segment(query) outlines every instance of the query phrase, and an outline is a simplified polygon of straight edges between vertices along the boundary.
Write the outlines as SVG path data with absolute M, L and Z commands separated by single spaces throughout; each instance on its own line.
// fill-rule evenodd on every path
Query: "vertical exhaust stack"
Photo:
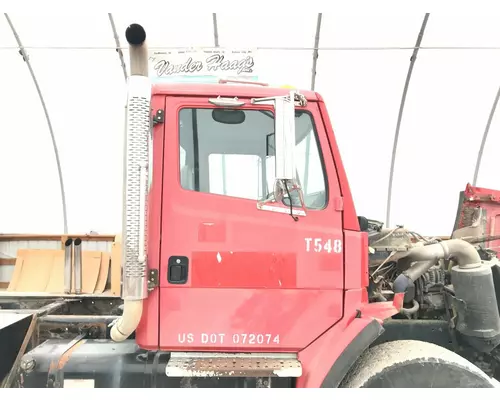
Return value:
M 80 238 L 76 238 L 74 242 L 74 262 L 75 282 L 75 294 L 81 294 L 82 290 L 82 241 Z
M 72 269 L 73 271 L 72 264 L 72 250 L 73 240 L 70 238 L 65 241 L 65 247 L 64 270 L 64 291 L 67 295 L 71 293 Z
M 146 256 L 145 252 L 146 224 L 146 206 L 148 175 L 147 169 L 149 157 L 148 140 L 150 132 L 150 108 L 151 84 L 148 75 L 148 51 L 146 43 L 146 32 L 140 24 L 131 24 L 126 30 L 126 39 L 129 44 L 130 60 L 130 75 L 128 79 L 124 165 L 124 187 L 122 235 L 123 250 L 122 263 L 123 278 L 122 287 L 122 296 L 124 303 L 123 315 L 117 319 L 110 332 L 112 340 L 119 342 L 128 338 L 136 329 L 141 319 L 143 308 L 143 300 L 147 297 Z

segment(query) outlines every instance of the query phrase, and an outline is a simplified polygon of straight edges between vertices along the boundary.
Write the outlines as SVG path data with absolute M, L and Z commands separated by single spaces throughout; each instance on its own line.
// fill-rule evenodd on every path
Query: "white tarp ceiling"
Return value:
M 453 225 L 459 193 L 473 179 L 478 151 L 500 83 L 500 16 L 446 16 L 430 14 L 409 86 L 400 129 L 393 183 L 391 225 L 402 224 L 424 234 L 449 234 Z M 90 15 L 44 17 L 9 14 L 9 18 L 26 50 L 48 110 L 59 152 L 66 195 L 68 231 L 112 233 L 121 230 L 121 159 L 125 81 L 108 13 Z M 351 185 L 358 214 L 385 221 L 392 150 L 402 95 L 412 53 L 425 15 L 355 16 L 322 14 L 315 88 L 326 101 Z M 58 172 L 47 122 L 27 65 L 19 53 L 16 40 L 6 18 L 0 17 L 0 150 L 1 191 L 0 202 L 0 232 L 61 233 L 64 228 Z M 301 13 L 279 19 L 275 15 L 249 16 L 217 15 L 218 42 L 221 47 L 258 49 L 258 73 L 260 81 L 309 89 L 318 15 Z M 141 16 L 112 14 L 121 45 L 125 48 L 124 30 L 130 22 L 139 22 L 146 28 L 150 47 L 170 48 L 214 46 L 213 14 L 192 15 L 163 14 L 159 12 Z M 500 189 L 500 178 L 496 169 L 497 153 L 500 143 L 500 124 L 498 115 L 492 120 L 477 181 L 478 186 Z

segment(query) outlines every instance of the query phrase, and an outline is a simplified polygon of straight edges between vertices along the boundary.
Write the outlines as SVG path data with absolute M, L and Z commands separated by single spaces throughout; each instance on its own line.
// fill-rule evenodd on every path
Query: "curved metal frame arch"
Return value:
M 401 101 L 398 116 L 395 134 L 394 138 L 392 156 L 390 169 L 388 190 L 386 212 L 386 227 L 389 227 L 390 223 L 391 204 L 392 196 L 392 187 L 394 175 L 395 162 L 399 137 L 401 123 L 407 94 L 413 70 L 424 34 L 430 13 L 426 13 L 423 20 L 412 55 L 410 59 L 410 63 L 404 87 Z
M 213 26 L 214 42 L 215 47 L 219 47 L 219 41 L 218 28 L 217 15 L 216 13 L 212 13 Z
M 313 91 L 315 90 L 315 86 L 317 70 L 317 62 L 319 55 L 319 44 L 321 27 L 322 19 L 322 13 L 318 13 L 317 19 L 315 39 L 314 43 L 313 58 L 312 66 L 311 81 L 311 90 Z
M 477 158 L 474 174 L 472 185 L 476 186 L 484 149 L 492 121 L 495 114 L 500 97 L 500 87 L 499 87 L 496 94 L 489 116 L 482 139 L 480 147 Z
M 314 44 L 314 48 L 312 58 L 311 81 L 311 85 L 310 87 L 313 92 L 315 88 L 317 69 L 317 63 L 319 55 L 319 44 L 321 28 L 322 18 L 322 13 L 318 13 L 317 20 L 315 37 Z M 305 164 L 303 188 L 305 192 L 307 192 L 308 184 L 309 168 L 309 164 L 307 161 Z M 311 135 L 308 135 L 306 139 L 306 145 L 305 152 L 307 158 L 310 153 Z
M 122 49 L 120 43 L 119 36 L 117 32 L 112 13 L 108 13 L 108 16 L 111 27 L 113 33 L 116 46 L 116 51 L 118 54 L 123 72 L 125 80 L 126 82 L 128 77 L 127 72 L 126 66 Z
M 222 178 L 222 186 L 223 194 L 227 194 L 226 175 L 226 161 L 225 154 L 222 154 L 221 160 Z M 217 19 L 217 15 L 216 13 L 212 13 L 213 32 L 214 40 L 214 45 L 217 49 L 219 46 L 218 23 Z
M 45 116 L 52 142 L 55 155 L 59 178 L 62 205 L 63 209 L 64 234 L 68 233 L 67 211 L 64 185 L 60 160 L 56 141 L 51 121 L 46 104 L 43 97 L 41 90 L 30 62 L 29 57 L 12 22 L 7 13 L 3 13 L 11 30 L 17 42 L 19 48 L 19 52 L 23 58 L 28 68 L 40 100 Z

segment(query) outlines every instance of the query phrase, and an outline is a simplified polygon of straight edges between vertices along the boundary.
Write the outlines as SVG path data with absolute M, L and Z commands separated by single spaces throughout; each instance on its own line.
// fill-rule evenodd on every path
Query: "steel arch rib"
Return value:
M 219 41 L 218 28 L 217 15 L 216 13 L 212 13 L 213 29 L 214 39 L 214 43 L 215 47 L 219 47 Z
M 60 159 L 57 145 L 49 113 L 41 90 L 32 67 L 27 53 L 13 24 L 7 13 L 3 13 L 18 45 L 20 54 L 21 54 L 28 68 L 40 100 L 45 116 L 52 142 L 58 171 L 63 211 L 64 234 L 68 233 L 67 211 L 64 184 Z
M 423 20 L 412 55 L 410 59 L 410 63 L 404 87 L 399 110 L 394 139 L 393 146 L 389 178 L 386 211 L 386 227 L 390 227 L 390 217 L 391 209 L 392 191 L 395 163 L 401 123 L 407 94 L 413 70 L 421 43 L 426 27 L 430 13 L 426 13 Z
M 322 19 L 322 13 L 318 13 L 317 20 L 312 60 L 311 79 L 311 85 L 310 87 L 313 92 L 315 89 L 316 78 L 317 70 L 317 62 L 319 55 L 319 49 L 318 51 L 319 44 L 321 27 Z M 309 164 L 307 161 L 305 164 L 304 175 L 303 190 L 307 193 L 308 184 L 309 168 Z M 309 157 L 311 140 L 311 135 L 308 135 L 306 139 L 306 147 L 305 152 L 307 159 Z
M 500 96 L 500 87 L 499 87 L 496 94 L 489 116 L 487 122 L 478 153 L 474 174 L 472 185 L 476 186 L 481 163 L 484 149 L 485 145 L 489 132 L 492 121 L 496 111 Z
M 319 49 L 318 51 L 319 44 L 321 27 L 322 19 L 322 13 L 318 13 L 317 19 L 315 39 L 314 44 L 313 57 L 311 77 L 311 90 L 314 91 L 315 89 L 316 78 L 317 70 L 317 62 L 319 55 Z
M 123 72 L 125 81 L 127 81 L 127 71 L 123 53 L 120 43 L 119 36 L 117 32 L 112 13 L 108 13 L 108 16 L 111 27 L 113 34 L 116 46 L 116 51 L 118 54 Z
M 217 19 L 217 15 L 216 13 L 212 13 L 213 32 L 214 40 L 214 45 L 217 49 L 219 46 L 218 23 Z M 221 159 L 221 165 L 223 180 L 222 179 L 223 193 L 227 194 L 226 170 L 226 163 L 225 154 L 222 154 Z

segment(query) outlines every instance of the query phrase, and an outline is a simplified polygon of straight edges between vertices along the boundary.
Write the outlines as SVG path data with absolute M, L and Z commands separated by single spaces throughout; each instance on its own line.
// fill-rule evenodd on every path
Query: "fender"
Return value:
M 342 352 L 331 367 L 326 376 L 321 384 L 320 388 L 337 388 L 356 361 L 361 355 L 384 331 L 382 325 L 377 320 L 373 319 L 367 323 Z
M 396 296 L 393 302 L 367 304 L 362 301 L 363 295 L 363 289 L 345 291 L 345 304 L 351 306 L 345 312 L 344 318 L 299 353 L 299 359 L 303 366 L 303 375 L 297 379 L 296 388 L 337 388 L 349 370 L 360 356 L 384 331 L 382 324 L 383 320 L 398 313 L 403 296 Z

